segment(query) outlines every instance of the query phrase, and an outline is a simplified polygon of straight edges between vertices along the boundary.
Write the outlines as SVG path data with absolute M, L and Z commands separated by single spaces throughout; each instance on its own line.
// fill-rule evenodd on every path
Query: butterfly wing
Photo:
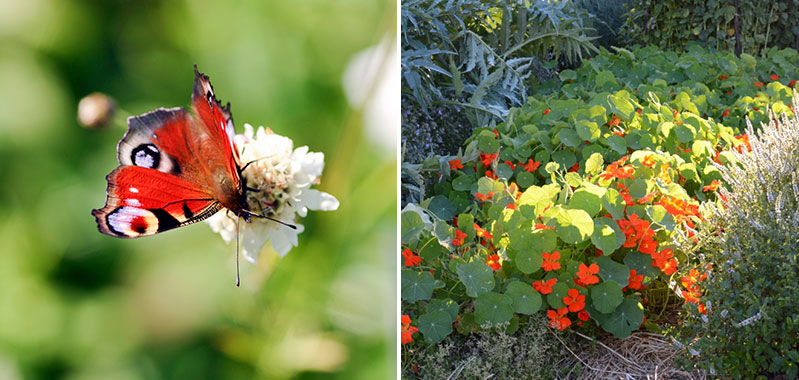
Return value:
M 236 210 L 242 187 L 237 168 L 238 161 L 232 141 L 233 125 L 228 106 L 222 108 L 214 96 L 207 76 L 197 72 L 195 67 L 195 80 L 192 101 L 197 117 L 190 116 L 183 108 L 160 109 L 128 119 L 129 128 L 117 148 L 120 166 L 107 176 L 108 185 L 106 205 L 101 209 L 93 210 L 100 232 L 117 237 L 131 238 L 150 235 L 205 219 L 224 207 Z

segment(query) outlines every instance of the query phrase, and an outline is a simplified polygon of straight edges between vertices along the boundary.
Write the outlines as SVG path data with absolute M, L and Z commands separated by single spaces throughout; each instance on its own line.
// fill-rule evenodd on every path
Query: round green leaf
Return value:
M 466 288 L 467 295 L 471 297 L 475 298 L 493 289 L 495 283 L 493 274 L 491 268 L 484 263 L 476 261 L 458 265 L 456 269 L 459 278 Z
M 610 213 L 615 220 L 620 220 L 624 218 L 624 214 L 626 203 L 617 190 L 609 188 L 606 192 L 602 199 L 603 206 L 608 213 Z
M 652 266 L 653 261 L 650 255 L 643 254 L 639 252 L 628 252 L 624 259 L 624 263 L 632 270 L 635 270 L 637 275 L 644 275 L 644 283 L 648 283 L 647 278 L 652 279 L 659 275 L 660 271 L 659 268 Z
M 586 161 L 586 166 L 585 170 L 586 174 L 590 174 L 591 175 L 600 173 L 602 171 L 603 163 L 604 163 L 602 154 L 598 153 L 592 153 Z M 585 155 L 585 152 L 582 153 Z
M 623 298 L 622 289 L 616 282 L 610 281 L 606 281 L 594 286 L 591 290 L 591 297 L 593 306 L 600 312 L 605 314 L 612 313 L 622 302 Z
M 493 135 L 492 136 L 484 135 L 480 135 L 478 142 L 478 149 L 483 152 L 487 154 L 491 154 L 496 152 L 500 146 L 499 142 L 495 139 Z
M 574 209 L 580 209 L 586 211 L 591 216 L 597 215 L 602 208 L 602 200 L 600 196 L 585 189 L 578 189 L 569 201 L 569 206 Z
M 442 195 L 437 195 L 431 198 L 427 208 L 431 212 L 437 216 L 441 219 L 446 220 L 452 220 L 456 213 L 457 212 L 456 207 L 448 198 Z
M 568 295 L 569 286 L 564 282 L 559 280 L 553 287 L 553 291 L 547 295 L 547 301 L 550 307 L 557 309 L 562 308 L 566 306 L 563 302 L 563 298 Z
M 475 321 L 480 325 L 490 324 L 495 325 L 507 322 L 513 315 L 513 301 L 511 297 L 507 295 L 491 292 L 480 295 L 474 302 L 475 312 Z
M 552 160 L 557 163 L 561 165 L 561 168 L 571 168 L 577 161 L 574 153 L 569 150 L 563 150 L 552 153 Z
M 600 129 L 597 123 L 592 121 L 586 120 L 579 120 L 576 124 L 576 128 L 578 136 L 583 140 L 590 141 L 594 141 L 600 137 Z
M 552 203 L 550 195 L 540 187 L 536 186 L 530 186 L 520 197 L 517 202 L 522 215 L 530 219 L 536 218 L 538 215 L 542 214 L 544 209 Z
M 582 142 L 580 138 L 577 133 L 571 129 L 565 128 L 558 131 L 558 136 L 561 141 L 565 145 L 571 147 L 578 147 Z
M 457 319 L 459 308 L 458 304 L 451 299 L 448 298 L 444 299 L 439 299 L 435 298 L 430 300 L 425 309 L 427 313 L 432 313 L 438 311 L 445 311 L 450 317 L 450 324 L 454 323 Z
M 414 302 L 420 300 L 425 300 L 431 297 L 434 287 L 435 282 L 432 274 L 426 271 L 419 272 L 414 270 L 405 269 L 401 271 L 401 291 L 402 299 L 410 302 Z
M 628 336 L 642 324 L 644 315 L 643 308 L 636 298 L 626 298 L 610 317 L 602 325 L 603 329 L 614 334 L 618 338 L 622 339 Z
M 626 121 L 630 121 L 632 118 L 634 112 L 635 114 L 635 109 L 633 105 L 629 100 L 629 94 L 626 90 L 621 90 L 615 94 L 608 96 L 608 103 L 610 106 L 610 110 L 620 116 L 620 118 Z
M 591 242 L 606 255 L 610 255 L 617 247 L 617 237 L 615 229 L 612 226 L 615 222 L 608 218 L 598 218 L 594 220 L 594 230 L 591 236 Z
M 625 139 L 615 134 L 613 134 L 606 138 L 607 143 L 610 147 L 614 151 L 619 154 L 627 154 L 627 143 Z
M 571 244 L 577 244 L 582 242 L 589 238 L 593 232 L 594 226 L 593 219 L 586 211 L 578 209 L 560 209 L 554 217 L 557 223 L 556 232 L 559 238 L 565 242 Z
M 410 210 L 402 212 L 401 217 L 401 241 L 407 243 L 411 243 L 417 240 L 420 234 L 425 229 L 425 224 L 421 216 L 417 211 Z
M 695 132 L 692 126 L 684 124 L 676 124 L 673 129 L 675 133 L 678 140 L 682 143 L 687 143 L 693 141 Z
M 595 259 L 594 262 L 599 266 L 600 270 L 598 274 L 604 281 L 615 281 L 620 287 L 624 287 L 628 285 L 629 275 L 629 268 L 625 265 L 612 260 L 610 257 L 603 256 Z
M 545 230 L 538 230 L 532 233 L 528 233 L 528 239 L 530 247 L 533 251 L 541 253 L 546 252 L 551 252 L 556 249 L 557 241 L 557 237 L 554 231 L 550 229 Z
M 518 281 L 514 281 L 509 284 L 506 289 L 505 294 L 511 298 L 513 302 L 513 310 L 517 313 L 530 315 L 538 311 L 542 304 L 542 298 L 540 294 L 533 289 L 531 285 Z
M 471 187 L 473 183 L 473 179 L 470 175 L 462 174 L 455 178 L 452 182 L 452 188 L 457 191 L 467 191 L 471 190 Z
M 517 184 L 522 188 L 527 188 L 536 184 L 537 180 L 534 174 L 526 171 L 524 171 L 517 174 L 516 179 Z
M 525 250 L 517 253 L 515 263 L 518 269 L 525 274 L 529 274 L 534 272 L 541 268 L 543 262 L 543 258 L 541 252 L 536 252 L 532 250 Z
M 419 330 L 423 335 L 427 343 L 435 344 L 441 341 L 452 332 L 452 323 L 450 320 L 450 315 L 445 311 L 438 310 L 431 313 L 426 313 L 418 317 L 417 322 Z

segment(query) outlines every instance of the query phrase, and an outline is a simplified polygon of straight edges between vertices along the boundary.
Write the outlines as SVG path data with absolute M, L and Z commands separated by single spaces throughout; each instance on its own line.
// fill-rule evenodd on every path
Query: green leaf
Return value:
M 563 128 L 558 133 L 558 137 L 564 145 L 571 147 L 578 147 L 582 142 L 580 138 L 577 133 L 573 129 Z
M 491 154 L 497 152 L 500 146 L 499 142 L 496 140 L 495 136 L 491 135 L 492 136 L 484 135 L 480 135 L 478 142 L 478 149 L 483 152 L 487 154 Z
M 528 237 L 528 241 L 532 250 L 539 253 L 547 252 L 551 252 L 555 250 L 557 246 L 557 237 L 555 232 L 550 229 L 545 230 L 538 230 L 532 233 L 528 230 L 526 233 Z
M 440 342 L 452 332 L 452 322 L 450 322 L 450 315 L 445 311 L 435 311 L 431 313 L 425 313 L 417 318 L 417 322 L 419 330 L 423 335 L 427 343 L 434 344 Z
M 518 269 L 525 274 L 529 274 L 534 272 L 541 268 L 543 261 L 542 253 L 531 250 L 525 250 L 517 253 L 515 263 Z
M 561 150 L 553 153 L 551 157 L 553 161 L 561 165 L 561 168 L 569 168 L 573 166 L 577 161 L 574 153 L 569 150 Z
M 675 133 L 678 140 L 682 143 L 687 143 L 693 141 L 695 132 L 692 126 L 684 124 L 676 124 L 673 129 Z
M 598 274 L 604 281 L 615 281 L 620 287 L 624 287 L 628 285 L 629 275 L 629 269 L 626 265 L 616 262 L 609 257 L 605 256 L 595 258 L 594 263 L 598 264 L 600 270 Z
M 586 211 L 577 209 L 561 209 L 557 211 L 554 217 L 557 223 L 556 232 L 560 239 L 569 244 L 577 244 L 582 242 L 589 238 L 593 232 L 594 225 L 591 217 Z
M 635 178 L 629 187 L 629 194 L 634 198 L 640 199 L 644 197 L 648 192 L 648 185 L 647 181 L 642 178 Z
M 410 210 L 401 213 L 401 241 L 408 243 L 416 242 L 421 232 L 425 229 L 425 224 L 418 212 Z
M 676 222 L 674 218 L 663 206 L 659 205 L 647 205 L 646 210 L 647 214 L 651 220 L 655 223 L 664 227 L 669 231 L 673 231 L 676 225 Z
M 591 175 L 599 174 L 602 170 L 604 161 L 601 153 L 593 153 L 586 161 L 586 166 L 585 170 L 586 174 Z
M 624 264 L 628 266 L 631 269 L 636 271 L 636 275 L 644 275 L 645 278 L 644 283 L 648 283 L 647 278 L 652 279 L 658 276 L 660 272 L 660 270 L 652 265 L 653 260 L 650 255 L 643 254 L 639 252 L 634 251 L 627 253 L 624 259 Z
M 450 324 L 454 323 L 457 319 L 459 308 L 458 304 L 451 299 L 448 298 L 442 299 L 435 298 L 430 300 L 425 309 L 427 313 L 432 313 L 438 311 L 445 311 L 450 317 L 449 325 Z
M 436 195 L 430 199 L 428 207 L 427 207 L 430 212 L 434 214 L 441 219 L 446 220 L 452 220 L 456 213 L 456 206 L 446 197 L 442 195 Z
M 551 205 L 552 201 L 550 195 L 540 187 L 536 186 L 531 186 L 526 190 L 524 191 L 518 200 L 519 211 L 527 218 L 532 219 L 543 213 L 544 208 Z
M 609 188 L 605 194 L 602 199 L 602 204 L 606 211 L 612 215 L 615 220 L 620 220 L 624 218 L 624 214 L 626 203 L 617 190 Z
M 584 120 L 578 120 L 576 124 L 576 128 L 578 136 L 583 140 L 590 141 L 594 141 L 600 137 L 601 132 L 597 123 L 592 121 Z
M 491 268 L 484 263 L 476 261 L 458 265 L 456 270 L 459 278 L 466 288 L 467 295 L 474 298 L 489 291 L 494 288 L 495 283 L 493 274 Z
M 553 287 L 553 292 L 547 295 L 547 301 L 550 307 L 557 309 L 562 308 L 566 306 L 563 302 L 563 298 L 568 295 L 569 286 L 565 283 L 559 280 Z
M 481 294 L 474 302 L 475 312 L 475 321 L 481 326 L 486 324 L 497 325 L 503 323 L 508 322 L 513 315 L 513 301 L 510 296 L 492 292 Z
M 626 298 L 622 303 L 606 321 L 602 325 L 603 329 L 613 334 L 618 338 L 622 339 L 628 336 L 642 324 L 644 315 L 643 308 L 636 298 Z
M 600 312 L 606 314 L 611 313 L 622 303 L 623 299 L 622 289 L 616 282 L 610 281 L 606 281 L 594 286 L 591 290 L 591 297 L 593 306 Z
M 625 139 L 615 134 L 611 134 L 607 139 L 607 142 L 611 149 L 613 149 L 616 153 L 621 154 L 627 154 L 627 144 Z
M 473 183 L 473 179 L 471 175 L 461 174 L 453 180 L 452 183 L 452 188 L 457 191 L 470 191 Z
M 517 184 L 522 188 L 527 188 L 536 184 L 537 180 L 534 174 L 526 171 L 524 171 L 517 174 L 516 179 Z
M 600 196 L 584 188 L 576 190 L 569 202 L 569 207 L 586 211 L 591 216 L 597 215 L 602 208 L 602 200 Z
M 414 270 L 404 269 L 401 272 L 401 294 L 403 299 L 409 302 L 414 302 L 420 300 L 425 300 L 431 297 L 434 287 L 435 281 L 431 273 L 425 271 L 419 272 Z
M 624 90 L 620 90 L 615 94 L 608 96 L 608 102 L 610 106 L 610 110 L 614 113 L 620 116 L 621 119 L 625 121 L 630 121 L 635 113 L 635 109 L 633 105 L 629 100 L 630 97 L 628 92 Z
M 615 77 L 611 71 L 606 70 L 598 73 L 595 80 L 596 86 L 600 88 L 604 88 L 607 86 L 618 86 L 618 84 Z
M 517 313 L 530 315 L 538 311 L 542 304 L 542 299 L 540 294 L 533 289 L 531 285 L 517 281 L 509 283 L 506 289 L 505 294 L 511 298 L 513 302 L 513 310 Z
M 562 70 L 559 74 L 561 81 L 574 80 L 578 77 L 576 72 L 572 70 L 566 69 L 567 70 Z
M 602 217 L 604 218 L 598 218 L 594 220 L 594 230 L 591 236 L 591 241 L 598 249 L 602 250 L 604 255 L 610 255 L 617 247 L 617 237 L 615 229 L 611 225 L 616 224 L 612 219 Z

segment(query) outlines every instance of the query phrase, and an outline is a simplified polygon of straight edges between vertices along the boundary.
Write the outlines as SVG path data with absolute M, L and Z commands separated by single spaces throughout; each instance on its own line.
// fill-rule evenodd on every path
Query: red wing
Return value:
M 239 162 L 239 157 L 234 145 L 233 139 L 235 135 L 235 131 L 231 113 L 230 112 L 230 103 L 223 107 L 220 102 L 216 99 L 212 86 L 207 75 L 200 73 L 195 64 L 195 77 L 192 98 L 192 103 L 193 111 L 206 131 L 211 137 L 216 146 L 228 159 L 227 164 L 231 172 L 237 173 Z
M 199 187 L 195 184 L 177 176 L 150 168 L 135 166 L 120 166 L 107 176 L 108 185 L 106 205 L 101 209 L 91 211 L 96 218 L 100 232 L 114 237 L 132 238 L 150 235 L 203 220 L 214 214 L 222 207 L 207 190 Z

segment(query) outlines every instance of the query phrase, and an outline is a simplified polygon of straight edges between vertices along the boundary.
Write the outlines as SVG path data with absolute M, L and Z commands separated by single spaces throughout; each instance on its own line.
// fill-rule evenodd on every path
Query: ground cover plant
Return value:
M 404 360 L 415 350 L 423 350 L 453 334 L 469 334 L 502 324 L 508 333 L 527 324 L 534 315 L 546 315 L 546 325 L 555 330 L 575 329 L 594 336 L 601 330 L 622 338 L 641 328 L 662 332 L 665 312 L 682 306 L 699 316 L 709 312 L 700 284 L 707 279 L 708 268 L 681 242 L 697 240 L 696 230 L 707 218 L 705 202 L 717 202 L 723 167 L 738 165 L 738 153 L 750 150 L 749 133 L 742 129 L 746 119 L 768 122 L 767 108 L 791 114 L 790 102 L 799 55 L 796 51 L 772 49 L 763 59 L 715 52 L 691 44 L 682 55 L 653 48 L 604 51 L 575 70 L 561 70 L 558 82 L 534 95 L 521 107 L 510 109 L 504 122 L 475 130 L 458 155 L 432 156 L 418 167 L 435 174 L 420 187 L 428 190 L 420 202 L 407 205 L 402 214 L 402 297 Z

